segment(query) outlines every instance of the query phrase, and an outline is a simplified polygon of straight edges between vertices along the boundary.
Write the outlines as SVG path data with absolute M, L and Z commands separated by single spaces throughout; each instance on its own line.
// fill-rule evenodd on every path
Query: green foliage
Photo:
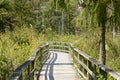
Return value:
M 94 30 L 93 28 L 93 30 L 91 29 L 92 30 L 82 32 L 82 33 L 76 43 L 73 44 L 82 51 L 88 54 L 93 57 L 93 58 L 98 59 L 99 47 L 99 29 Z
M 120 26 L 119 22 L 120 24 L 120 19 L 119 21 L 120 17 L 120 1 L 115 2 L 117 1 L 112 1 L 113 7 L 111 8 L 115 10 L 111 12 L 114 13 L 112 15 L 108 21 L 110 21 L 113 27 L 114 26 L 120 27 L 119 24 Z
M 86 5 L 86 7 L 80 11 L 80 15 L 82 15 L 76 19 L 78 19 L 77 21 L 81 22 L 82 23 L 82 22 L 87 23 L 88 28 L 89 26 L 96 27 L 98 26 L 99 27 L 101 26 L 99 25 L 98 24 L 106 24 L 106 21 L 109 25 L 106 26 L 115 26 L 112 24 L 114 24 L 118 27 L 119 27 L 119 23 L 120 19 L 119 21 L 120 15 L 120 1 L 116 1 L 104 0 L 96 0 L 98 1 L 92 0 L 85 0 L 84 2 Z M 83 25 L 85 26 L 86 24 L 80 24 L 81 26 Z M 97 26 L 96 25 L 97 23 Z
M 7 75 L 11 75 L 10 74 L 13 70 L 13 66 L 10 60 L 8 58 L 7 59 L 5 55 L 0 55 L 0 66 L 1 64 L 0 69 L 0 73 L 1 71 L 0 75 L 0 79 L 3 80 L 7 78 L 9 76 Z
M 98 80 L 107 80 L 105 79 L 104 79 L 102 75 L 98 75 Z
M 58 9 L 61 8 L 62 10 L 66 9 L 69 2 L 69 0 L 51 0 L 51 3 L 52 7 L 56 8 L 55 7 Z
M 87 53 L 96 59 L 98 59 L 99 43 L 99 33 L 100 29 L 95 27 L 102 26 L 98 24 L 104 24 L 105 26 L 107 21 L 107 26 L 119 26 L 120 24 L 120 1 L 116 2 L 112 0 L 83 0 L 86 5 L 86 7 L 82 9 L 80 9 L 80 15 L 77 9 L 77 1 L 75 0 L 0 0 L 0 32 L 4 32 L 4 34 L 0 33 L 0 66 L 0 72 L 0 79 L 4 79 L 6 75 L 8 76 L 15 68 L 29 58 L 32 52 L 41 44 L 47 41 L 51 41 L 70 42 L 72 43 L 81 50 Z M 113 40 L 112 41 L 111 37 L 109 32 L 107 35 L 106 45 L 107 55 L 107 65 L 112 67 L 114 70 L 119 71 L 120 69 L 120 65 L 118 62 L 120 59 L 119 51 L 120 51 L 119 46 L 120 42 L 120 38 L 118 37 Z M 78 28 L 79 30 L 80 28 L 80 36 L 70 35 L 68 34 L 74 34 Z M 62 31 L 63 24 L 64 22 L 64 31 Z M 29 24 L 33 25 L 31 26 L 33 27 L 29 28 Z M 103 78 L 100 75 L 99 79 Z M 112 65 L 114 62 L 116 66 Z M 10 30 L 11 32 L 8 31 Z M 38 33 L 35 32 L 37 31 Z M 40 33 L 42 34 L 37 34 Z M 65 35 L 62 34 L 64 33 Z
M 107 65 L 109 66 L 116 71 L 120 72 L 120 64 L 118 63 L 120 59 L 120 51 L 119 53 L 120 49 L 119 46 L 120 48 L 120 42 L 119 41 L 120 39 L 118 35 L 113 41 L 112 38 L 111 39 L 109 34 L 107 38 L 106 45 L 108 46 L 107 53 Z M 113 66 L 113 64 L 114 64 L 114 65 Z
M 7 16 L 10 9 L 10 5 L 8 1 L 6 0 L 1 0 L 0 3 L 0 32 L 4 32 L 5 30 L 6 25 L 5 27 L 6 24 L 5 21 L 6 23 L 6 19 L 4 19 L 4 17 L 6 14 Z
M 8 31 L 7 33 L 3 34 L 1 34 L 0 39 L 0 66 L 1 64 L 0 69 L 0 78 L 1 80 L 6 79 L 7 79 L 15 68 L 17 67 L 30 57 L 32 53 L 35 49 L 37 49 L 38 46 L 44 42 L 48 40 L 45 38 L 46 37 L 40 34 L 41 35 L 36 35 L 38 34 L 33 31 L 35 30 L 32 30 L 26 27 L 23 28 L 21 29 L 22 28 L 18 28 L 14 29 L 17 31 L 11 32 Z
M 5 0 L 1 0 L 0 3 L 0 9 L 6 9 L 7 11 L 11 10 L 10 7 L 9 1 Z
M 12 3 L 14 12 L 13 15 L 15 15 L 16 19 L 18 20 L 21 25 L 26 24 L 31 24 L 29 23 L 33 24 L 35 19 L 34 20 L 35 17 L 33 7 L 34 7 L 33 4 L 34 5 L 32 1 L 20 0 L 13 0 Z M 33 5 L 31 5 L 31 4 L 32 4 Z

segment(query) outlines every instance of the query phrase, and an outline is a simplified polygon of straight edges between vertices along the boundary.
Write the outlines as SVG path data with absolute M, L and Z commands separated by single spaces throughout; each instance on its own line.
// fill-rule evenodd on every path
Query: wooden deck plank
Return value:
M 70 57 L 69 53 L 58 52 L 52 51 L 50 53 L 50 57 L 49 58 L 44 65 L 40 73 L 40 75 L 39 80 L 82 80 L 78 75 L 77 71 L 74 69 L 71 57 Z

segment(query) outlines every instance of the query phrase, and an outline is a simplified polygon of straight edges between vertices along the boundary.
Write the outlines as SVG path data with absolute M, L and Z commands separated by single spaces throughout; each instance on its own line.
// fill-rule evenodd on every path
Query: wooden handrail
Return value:
M 34 73 L 37 67 L 36 62 L 39 61 L 40 63 L 39 58 L 40 60 L 44 60 L 44 58 L 46 58 L 48 55 L 49 48 L 49 44 L 45 44 L 47 45 L 42 46 L 34 52 L 30 58 L 16 69 L 12 74 L 8 80 L 27 80 L 34 79 Z M 46 55 L 44 56 L 42 55 L 44 54 L 46 53 Z M 40 65 L 37 66 L 40 67 Z
M 113 79 L 111 80 L 120 80 L 120 75 L 116 72 L 102 64 L 98 61 L 97 61 L 91 57 L 86 54 L 75 48 L 71 45 L 70 44 L 72 51 L 73 55 L 72 53 L 73 59 L 74 60 L 78 62 L 76 62 L 75 63 L 76 67 L 77 66 L 77 69 L 82 72 L 82 75 L 86 78 L 84 79 L 91 80 L 98 80 L 99 76 L 101 75 L 103 80 L 103 78 L 106 80 L 108 79 L 108 75 L 107 77 L 108 73 Z M 78 69 L 79 66 L 78 65 L 78 64 L 80 65 L 83 67 L 80 69 Z M 85 70 L 86 72 L 83 71 Z M 76 63 L 79 63 L 77 64 Z M 84 73 L 84 76 L 83 74 Z
M 49 45 L 50 43 L 49 49 L 50 47 L 50 51 L 56 51 L 65 52 L 69 53 L 70 49 L 69 51 L 70 48 L 69 43 L 65 42 L 50 42 Z

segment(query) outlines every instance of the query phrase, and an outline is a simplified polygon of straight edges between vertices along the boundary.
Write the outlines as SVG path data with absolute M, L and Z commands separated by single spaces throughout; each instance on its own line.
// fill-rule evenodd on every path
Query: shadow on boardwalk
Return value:
M 55 63 L 55 61 L 57 60 L 57 54 L 56 53 L 53 53 L 53 55 L 50 61 L 49 62 L 48 64 L 44 64 L 47 65 L 46 72 L 45 72 L 45 80 L 48 80 L 47 75 L 48 74 L 48 71 L 49 71 L 49 80 L 54 80 L 54 76 L 53 76 L 53 67 L 54 67 L 54 63 Z M 49 68 L 50 67 L 50 69 Z M 49 70 L 48 69 L 49 69 Z
M 40 73 L 37 78 L 37 80 L 60 80 L 58 79 L 62 80 L 64 78 L 68 78 L 65 80 L 69 80 L 68 77 L 73 76 L 74 77 L 76 73 L 72 68 L 73 63 L 72 63 L 70 59 L 69 61 L 69 56 L 68 55 L 70 54 L 66 53 L 62 53 L 54 52 L 50 52 L 50 54 L 49 58 L 45 63 L 43 66 L 43 67 Z

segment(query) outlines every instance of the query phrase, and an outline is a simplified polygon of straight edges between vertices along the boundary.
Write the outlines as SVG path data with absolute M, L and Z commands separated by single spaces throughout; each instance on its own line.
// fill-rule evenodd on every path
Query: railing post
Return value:
M 87 65 L 90 70 L 92 69 L 92 65 L 90 61 L 88 59 L 87 61 Z M 87 72 L 87 80 L 92 80 L 92 78 L 88 71 Z
M 87 72 L 85 68 L 83 66 L 82 70 L 85 76 L 87 76 Z M 87 64 L 85 58 L 82 58 L 82 62 L 86 65 Z
M 21 73 L 19 80 L 23 80 L 23 73 Z
M 47 60 L 49 56 L 49 45 L 48 43 L 47 50 Z
M 96 67 L 97 68 L 95 64 L 93 66 L 94 69 L 93 70 L 94 74 L 98 74 L 97 73 Z
M 35 60 L 33 60 L 31 64 L 31 71 L 34 70 L 34 65 L 35 61 L 34 63 Z M 34 71 L 33 73 L 33 78 L 32 76 L 31 80 L 34 80 Z
M 27 70 L 29 76 L 30 73 L 30 66 L 29 64 Z M 29 80 L 30 80 L 30 79 L 29 78 Z
M 104 71 L 100 68 L 99 67 L 100 73 L 101 74 L 103 79 L 106 80 L 107 80 L 107 72 Z

